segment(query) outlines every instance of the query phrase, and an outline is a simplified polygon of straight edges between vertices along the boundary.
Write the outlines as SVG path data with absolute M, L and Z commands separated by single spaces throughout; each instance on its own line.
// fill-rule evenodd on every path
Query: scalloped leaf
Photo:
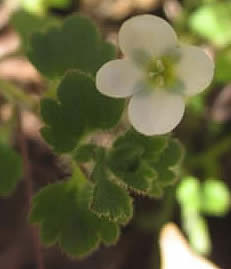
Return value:
M 4 196 L 9 195 L 14 191 L 19 181 L 22 177 L 23 176 L 22 167 L 22 160 L 20 155 L 12 149 L 9 145 L 1 143 L 0 144 L 0 195 Z
M 142 151 L 143 155 L 142 155 L 144 159 L 150 160 L 154 160 L 158 159 L 158 158 L 163 151 L 167 145 L 168 137 L 166 136 L 151 136 L 153 137 L 143 135 L 137 132 L 133 129 L 130 129 L 126 134 L 118 138 L 115 142 L 113 146 L 116 148 L 119 147 L 125 147 L 127 146 L 132 148 L 133 147 L 138 148 L 138 150 Z
M 150 161 L 154 161 L 158 159 L 161 153 L 167 145 L 167 136 L 160 136 L 150 137 L 144 136 L 138 133 L 133 129 L 128 131 L 125 135 L 118 138 L 113 145 L 113 147 L 108 155 L 108 165 L 113 172 L 120 180 L 122 184 L 136 192 L 144 194 L 148 192 L 152 187 L 152 182 L 157 179 L 157 172 L 154 167 Z
M 91 208 L 98 216 L 108 218 L 112 221 L 118 223 L 122 224 L 126 224 L 131 218 L 133 214 L 133 210 L 132 199 L 126 190 L 120 187 L 117 183 L 112 181 L 109 174 L 106 169 L 103 165 L 98 163 L 95 168 L 93 174 L 93 178 L 96 182 L 94 190 L 93 197 L 91 203 Z
M 27 54 L 30 60 L 41 73 L 51 79 L 57 79 L 64 75 L 66 71 L 76 69 L 88 73 L 95 74 L 98 68 L 108 61 L 115 57 L 115 50 L 114 46 L 103 41 L 95 26 L 88 18 L 74 14 L 66 19 L 61 27 L 51 28 L 46 33 L 37 33 L 33 34 L 28 52 Z
M 168 145 L 165 149 L 160 156 L 159 160 L 157 161 L 153 164 L 158 174 L 158 179 L 157 179 L 160 186 L 165 187 L 171 185 L 175 183 L 179 175 L 179 168 L 183 160 L 184 154 L 184 150 L 182 145 L 178 140 L 173 138 L 169 138 Z
M 149 197 L 154 198 L 160 198 L 162 197 L 164 193 L 163 188 L 160 183 L 156 180 L 153 180 L 151 184 L 151 187 L 147 194 Z
M 168 186 L 174 184 L 178 177 L 180 165 L 183 159 L 184 151 L 182 146 L 178 140 L 167 136 L 157 136 L 149 137 L 141 135 L 132 129 L 128 131 L 125 135 L 118 138 L 114 143 L 112 148 L 107 157 L 107 163 L 112 172 L 118 177 L 117 181 L 126 188 L 129 188 L 137 193 L 157 198 L 163 194 L 163 188 Z
M 119 226 L 106 220 L 97 216 L 89 210 L 89 205 L 92 195 L 92 186 L 83 175 L 77 167 L 72 177 L 68 181 L 49 185 L 42 189 L 33 199 L 33 205 L 30 217 L 31 222 L 40 224 L 41 228 L 41 238 L 44 244 L 48 245 L 52 245 L 58 242 L 61 247 L 70 255 L 73 256 L 82 257 L 87 255 L 98 247 L 100 242 L 102 241 L 107 245 L 113 244 L 117 241 L 119 234 Z
M 46 98 L 41 101 L 41 114 L 46 125 L 41 132 L 46 141 L 53 146 L 54 150 L 58 152 L 65 152 L 73 150 L 81 138 L 87 133 L 99 129 L 109 129 L 116 125 L 120 118 L 123 110 L 124 101 L 111 98 L 101 95 L 95 86 L 94 80 L 88 75 L 75 71 L 67 73 L 59 85 L 57 94 L 59 99 L 56 101 L 50 98 Z
M 36 32 L 41 31 L 45 31 L 51 27 L 53 27 L 59 24 L 60 22 L 57 18 L 50 16 L 39 16 L 22 10 L 18 10 L 13 14 L 10 21 L 13 26 L 15 30 L 19 34 L 23 44 L 24 48 L 28 45 L 31 35 Z

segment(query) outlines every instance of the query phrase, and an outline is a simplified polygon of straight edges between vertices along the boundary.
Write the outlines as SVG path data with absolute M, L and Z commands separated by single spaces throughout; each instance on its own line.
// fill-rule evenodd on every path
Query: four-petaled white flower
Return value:
M 119 32 L 119 45 L 125 57 L 124 59 L 119 59 L 111 61 L 103 65 L 99 70 L 96 76 L 96 85 L 99 91 L 103 94 L 112 97 L 131 97 L 128 107 L 128 114 L 130 122 L 136 130 L 146 135 L 158 135 L 167 133 L 174 129 L 183 117 L 185 106 L 185 98 L 196 94 L 208 87 L 212 80 L 214 71 L 214 65 L 212 61 L 202 49 L 196 47 L 179 44 L 174 30 L 166 21 L 153 15 L 138 15 L 124 22 Z

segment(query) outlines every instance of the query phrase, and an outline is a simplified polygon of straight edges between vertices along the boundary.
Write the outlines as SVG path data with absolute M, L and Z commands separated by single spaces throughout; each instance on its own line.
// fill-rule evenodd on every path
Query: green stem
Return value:
M 22 89 L 17 87 L 12 83 L 7 81 L 1 80 L 0 81 L 0 92 L 3 97 L 8 101 L 13 104 L 15 104 L 21 107 L 22 106 L 30 110 L 35 110 L 35 103 L 30 96 L 24 93 Z

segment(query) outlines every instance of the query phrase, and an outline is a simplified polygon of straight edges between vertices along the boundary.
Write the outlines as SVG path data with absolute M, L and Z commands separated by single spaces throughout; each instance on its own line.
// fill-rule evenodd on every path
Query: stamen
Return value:
M 175 79 L 174 70 L 173 68 L 174 62 L 166 57 L 163 57 L 159 59 L 154 59 L 151 61 L 150 62 L 147 69 L 147 77 L 149 81 L 152 85 L 154 87 L 168 88 L 171 85 L 175 83 Z

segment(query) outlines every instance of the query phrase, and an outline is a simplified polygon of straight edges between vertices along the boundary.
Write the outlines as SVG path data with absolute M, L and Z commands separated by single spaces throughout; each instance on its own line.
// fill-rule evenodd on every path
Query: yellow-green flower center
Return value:
M 166 88 L 173 87 L 176 82 L 176 78 L 174 70 L 175 60 L 171 57 L 166 57 L 168 56 L 158 59 L 154 59 L 150 61 L 147 67 L 146 72 L 148 81 L 155 87 Z

